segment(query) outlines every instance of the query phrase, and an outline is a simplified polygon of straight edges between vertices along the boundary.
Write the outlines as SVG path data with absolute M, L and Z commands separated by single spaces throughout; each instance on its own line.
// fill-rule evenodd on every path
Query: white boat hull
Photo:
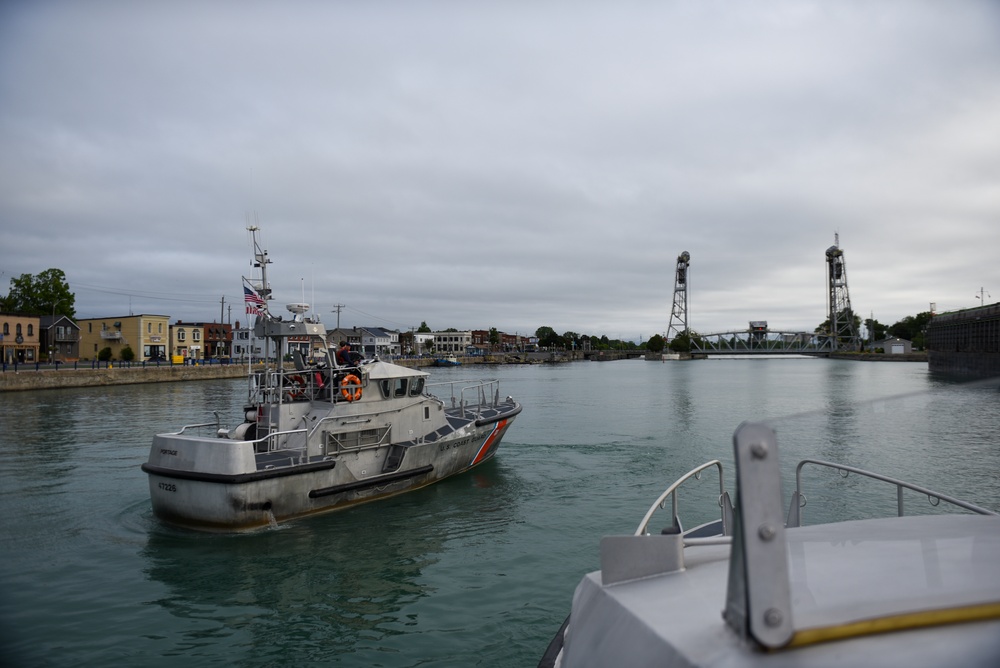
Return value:
M 149 461 L 144 468 L 148 474 L 151 500 L 155 515 L 170 524 L 204 530 L 235 531 L 252 529 L 295 518 L 344 508 L 410 491 L 466 471 L 492 458 L 513 417 L 485 424 L 474 424 L 437 441 L 405 446 L 405 453 L 393 471 L 383 472 L 393 446 L 387 445 L 306 463 L 257 471 L 252 442 L 189 437 L 171 434 L 156 436 Z M 206 449 L 216 449 L 218 454 L 211 458 L 205 456 Z M 198 470 L 193 470 L 193 462 L 198 462 Z

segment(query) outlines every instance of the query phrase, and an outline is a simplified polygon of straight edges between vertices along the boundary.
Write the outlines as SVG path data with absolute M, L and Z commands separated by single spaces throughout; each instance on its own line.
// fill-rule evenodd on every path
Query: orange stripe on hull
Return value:
M 508 423 L 508 419 L 503 419 L 496 424 L 494 429 L 486 439 L 469 466 L 473 466 L 481 462 L 491 450 L 491 447 L 496 440 L 500 438 L 505 430 Z

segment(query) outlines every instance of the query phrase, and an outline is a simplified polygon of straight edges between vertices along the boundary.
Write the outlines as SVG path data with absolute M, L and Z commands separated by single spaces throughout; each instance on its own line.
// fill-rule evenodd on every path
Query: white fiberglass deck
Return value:
M 786 533 L 793 619 L 798 634 L 789 649 L 767 652 L 752 648 L 726 625 L 721 613 L 725 607 L 730 545 L 691 546 L 684 550 L 684 570 L 603 587 L 600 572 L 590 573 L 576 590 L 564 665 L 688 665 L 705 666 L 790 665 L 949 666 L 960 656 L 962 665 L 1000 665 L 1000 517 L 973 515 L 940 515 L 854 521 L 789 529 Z M 987 617 L 985 621 L 952 622 Z

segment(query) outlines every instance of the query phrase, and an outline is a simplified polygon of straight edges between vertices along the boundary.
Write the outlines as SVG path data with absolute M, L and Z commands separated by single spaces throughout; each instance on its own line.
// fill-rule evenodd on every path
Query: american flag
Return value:
M 249 314 L 260 315 L 262 308 L 266 307 L 266 302 L 260 297 L 258 293 L 246 286 L 244 286 L 244 290 L 246 309 L 246 313 Z

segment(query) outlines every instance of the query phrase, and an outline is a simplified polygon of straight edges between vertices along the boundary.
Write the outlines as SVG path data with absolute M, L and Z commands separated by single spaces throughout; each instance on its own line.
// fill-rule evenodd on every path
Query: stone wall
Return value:
M 23 369 L 17 371 L 9 370 L 0 374 L 0 392 L 13 391 L 24 391 L 65 388 L 164 382 L 172 382 L 247 377 L 247 366 L 237 365 L 212 365 L 200 366 L 174 365 L 172 366 L 90 369 L 33 370 Z

